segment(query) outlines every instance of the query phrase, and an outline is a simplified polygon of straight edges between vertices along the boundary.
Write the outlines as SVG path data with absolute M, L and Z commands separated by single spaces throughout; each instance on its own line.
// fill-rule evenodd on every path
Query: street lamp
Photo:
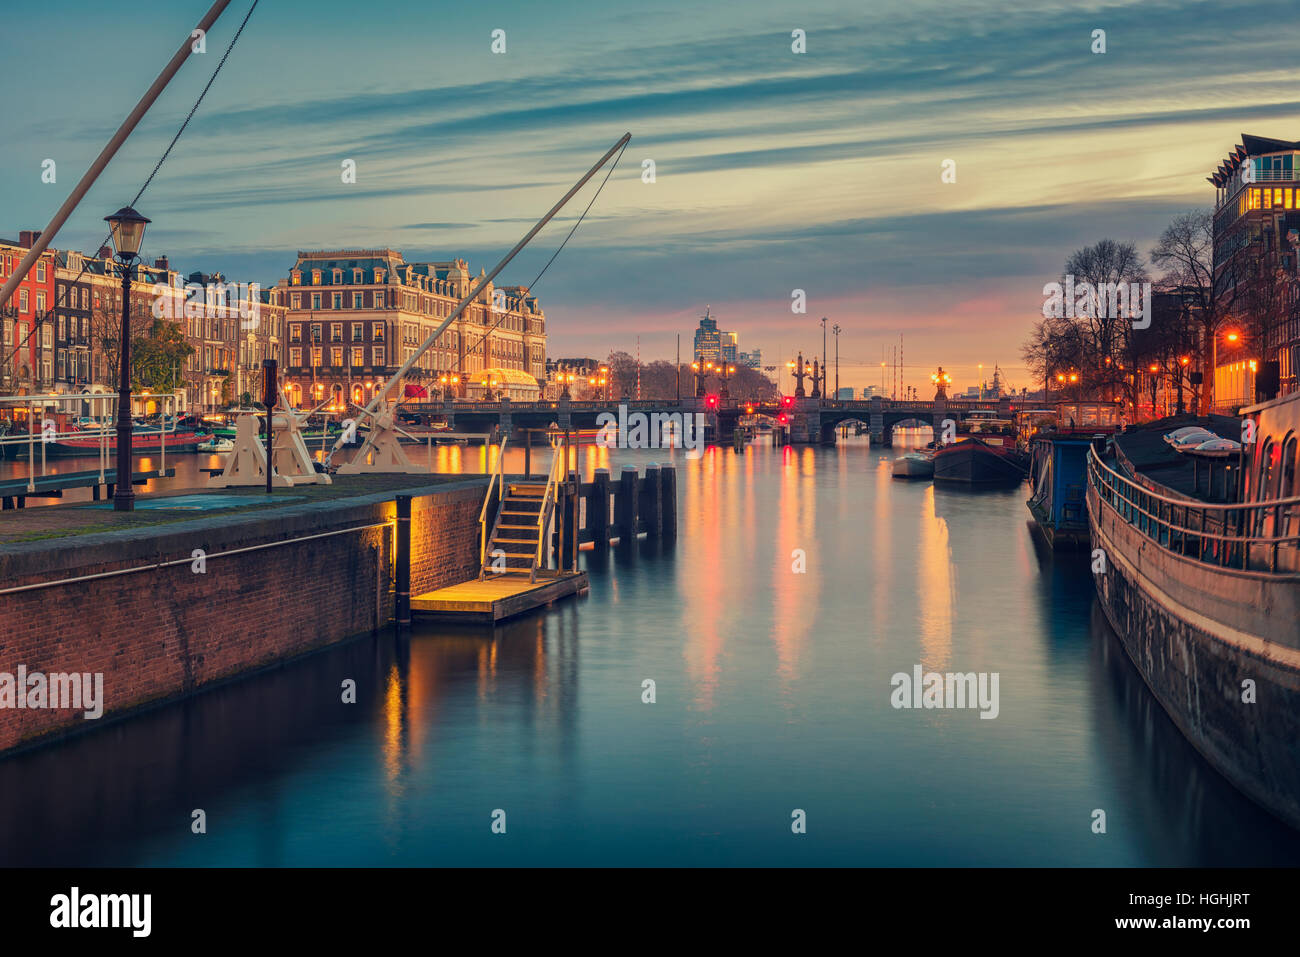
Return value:
M 952 381 L 951 376 L 943 370 L 941 365 L 937 371 L 930 376 L 932 382 L 936 387 L 936 392 L 935 401 L 947 400 L 946 388 Z
M 728 398 L 729 396 L 727 385 L 728 376 L 735 373 L 735 367 L 730 365 L 720 365 L 718 370 L 721 380 L 720 398 Z
M 113 509 L 120 511 L 133 511 L 134 495 L 132 484 L 132 430 L 130 384 L 130 292 L 133 268 L 138 256 L 146 225 L 151 222 L 130 207 L 124 207 L 104 219 L 109 223 L 112 242 L 122 269 L 122 312 L 120 354 L 120 369 L 117 428 L 116 479 Z

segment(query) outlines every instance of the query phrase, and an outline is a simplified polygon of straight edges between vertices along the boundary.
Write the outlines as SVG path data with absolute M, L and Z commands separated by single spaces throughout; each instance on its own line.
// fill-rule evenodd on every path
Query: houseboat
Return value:
M 1054 410 L 1031 410 L 1017 417 L 1030 449 L 1030 497 L 1026 503 L 1033 519 L 1033 527 L 1052 550 L 1083 549 L 1090 544 L 1089 526 L 1085 506 L 1086 471 L 1088 450 L 1095 444 L 1114 434 L 1119 426 L 1120 404 L 1113 402 L 1061 402 Z
M 1017 430 L 1012 420 L 976 413 L 967 418 L 953 441 L 939 445 L 934 454 L 933 481 L 942 484 L 955 484 L 978 488 L 1014 488 L 1024 481 L 1028 473 L 1029 458 L 1017 446 Z
M 1242 418 L 1216 416 L 1130 428 L 1102 450 L 1092 446 L 1087 453 L 1087 504 L 1098 601 L 1131 660 L 1173 722 L 1213 767 L 1245 794 L 1294 827 L 1300 828 L 1300 498 L 1297 486 L 1300 393 L 1242 409 Z M 1193 443 L 1186 429 L 1195 425 L 1214 437 Z

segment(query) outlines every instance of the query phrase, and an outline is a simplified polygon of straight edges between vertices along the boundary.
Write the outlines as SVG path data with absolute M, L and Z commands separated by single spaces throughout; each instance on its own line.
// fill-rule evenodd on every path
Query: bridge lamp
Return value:
M 1076 372 L 1070 374 L 1070 381 L 1073 383 L 1077 383 L 1079 379 L 1079 374 Z
M 1234 343 L 1238 342 L 1240 338 L 1240 334 L 1235 331 L 1229 331 L 1225 337 L 1227 342 Z
M 1179 360 L 1180 364 L 1185 367 L 1189 364 L 1190 358 L 1186 356 L 1182 356 Z

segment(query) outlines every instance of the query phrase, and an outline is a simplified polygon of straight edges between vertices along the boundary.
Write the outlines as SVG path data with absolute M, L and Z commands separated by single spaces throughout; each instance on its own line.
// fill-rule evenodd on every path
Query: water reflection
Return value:
M 965 494 L 890 478 L 891 451 L 851 437 L 836 448 L 710 448 L 697 460 L 676 451 L 573 450 L 581 473 L 670 461 L 678 466 L 678 541 L 669 547 L 640 540 L 581 556 L 591 578 L 591 594 L 491 630 L 422 625 L 407 644 L 385 631 L 60 743 L 0 762 L 0 864 L 408 865 L 935 864 L 1226 864 L 1300 861 L 1296 835 L 1255 807 L 1206 767 L 1162 714 L 1096 613 L 1086 557 L 1057 555 L 1036 546 L 1025 523 L 1024 492 Z M 889 704 L 889 675 L 919 662 L 928 670 L 1000 671 L 1001 714 L 988 722 L 972 712 L 903 712 Z M 495 451 L 444 445 L 433 455 L 460 470 L 490 468 Z M 812 807 L 822 824 L 794 847 L 785 829 L 790 807 Z M 493 842 L 487 824 L 492 808 L 508 809 L 511 840 Z M 1088 813 L 1107 808 L 1110 827 L 1104 841 L 1089 833 Z M 213 841 L 190 834 L 190 811 L 205 808 Z M 523 449 L 507 450 L 506 469 L 522 471 Z M 549 450 L 533 449 L 534 473 L 549 465 Z M 642 702 L 644 680 L 656 681 L 657 702 Z M 356 704 L 343 703 L 344 681 L 356 682 Z

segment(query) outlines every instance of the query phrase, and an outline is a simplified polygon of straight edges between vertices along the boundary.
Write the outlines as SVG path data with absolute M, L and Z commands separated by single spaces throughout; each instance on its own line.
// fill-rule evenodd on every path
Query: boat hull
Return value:
M 931 478 L 934 474 L 934 461 L 923 456 L 905 455 L 894 459 L 892 466 L 892 477 L 909 479 L 918 478 Z
M 1026 474 L 1011 455 L 993 450 L 973 441 L 963 441 L 940 449 L 934 456 L 934 481 L 938 483 L 963 485 L 971 487 L 998 488 L 1014 488 L 1024 481 Z
M 1091 483 L 1087 492 L 1092 547 L 1104 556 L 1104 570 L 1094 575 L 1100 605 L 1124 649 L 1152 693 L 1182 733 L 1217 771 L 1247 796 L 1295 828 L 1300 829 L 1300 628 L 1289 630 L 1278 622 L 1300 622 L 1300 579 L 1205 565 L 1158 547 L 1101 500 Z M 1253 682 L 1253 703 L 1242 699 L 1249 696 L 1245 682 Z
M 63 457 L 97 455 L 100 449 L 100 440 L 96 438 L 68 439 L 47 443 L 45 452 L 46 456 L 56 456 Z M 171 452 L 195 451 L 203 438 L 192 432 L 177 432 L 166 434 L 166 451 Z M 140 454 L 160 452 L 162 448 L 162 441 L 157 433 L 134 433 L 132 437 L 132 452 Z M 108 440 L 108 452 L 115 455 L 117 446 L 116 435 L 112 434 Z

